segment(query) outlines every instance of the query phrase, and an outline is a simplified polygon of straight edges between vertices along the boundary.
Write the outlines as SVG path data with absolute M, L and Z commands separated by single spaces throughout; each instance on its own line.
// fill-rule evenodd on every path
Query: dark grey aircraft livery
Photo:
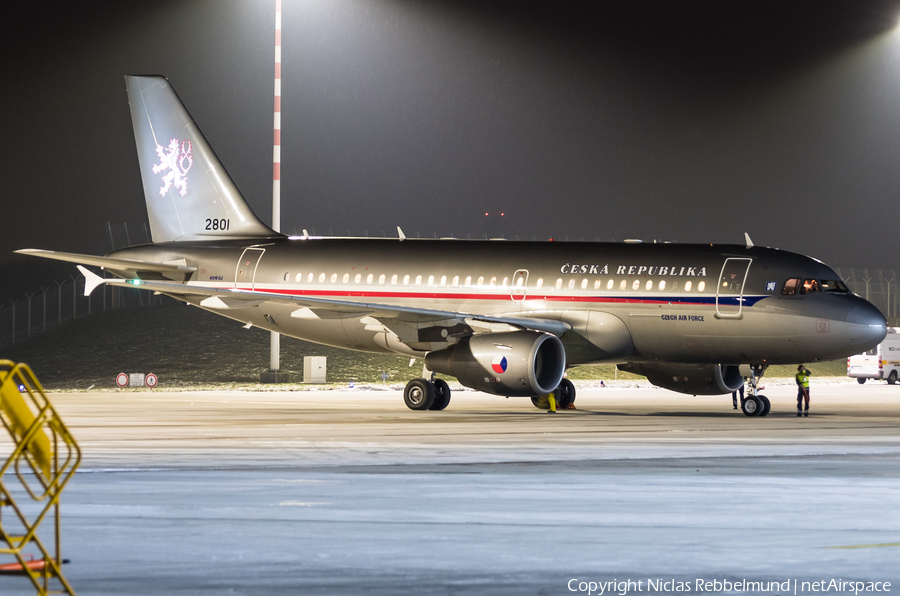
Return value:
M 850 292 L 831 268 L 812 258 L 746 243 L 742 245 L 534 242 L 406 239 L 398 228 L 399 238 L 323 238 L 279 235 L 253 214 L 167 80 L 158 76 L 128 76 L 126 82 L 153 243 L 119 250 L 102 257 L 31 249 L 21 253 L 78 263 L 85 278 L 85 295 L 101 284 L 145 288 L 256 327 L 323 344 L 368 352 L 394 353 L 424 359 L 424 376 L 408 382 L 403 396 L 409 408 L 441 410 L 450 402 L 450 389 L 435 373 L 456 377 L 462 385 L 496 395 L 531 397 L 537 406 L 545 395 L 554 393 L 563 408 L 575 399 L 574 385 L 563 376 L 567 366 L 614 362 L 620 369 L 644 375 L 656 385 L 686 394 L 730 393 L 748 379 L 749 393 L 743 411 L 751 417 L 768 413 L 769 401 L 757 392 L 757 382 L 768 365 L 837 359 L 875 347 L 886 335 L 886 320 L 874 306 Z M 100 267 L 118 277 L 105 279 L 81 265 Z

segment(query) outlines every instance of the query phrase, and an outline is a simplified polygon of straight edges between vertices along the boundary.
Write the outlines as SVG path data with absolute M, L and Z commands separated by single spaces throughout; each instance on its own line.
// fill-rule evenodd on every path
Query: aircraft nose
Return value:
M 868 349 L 877 345 L 883 340 L 887 332 L 887 321 L 881 312 L 874 305 L 860 298 L 858 302 L 848 313 L 847 322 L 851 324 L 855 336 L 850 341 L 855 345 Z

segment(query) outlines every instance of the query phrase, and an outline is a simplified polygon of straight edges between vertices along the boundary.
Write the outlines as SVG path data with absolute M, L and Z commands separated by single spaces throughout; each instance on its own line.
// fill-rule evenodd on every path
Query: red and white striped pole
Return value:
M 273 175 L 272 230 L 280 232 L 280 195 L 281 143 L 281 48 L 282 18 L 282 0 L 275 0 L 275 38 L 274 123 Z M 280 372 L 280 333 L 272 331 L 270 335 L 270 372 Z
M 273 211 L 272 218 L 274 231 L 280 232 L 280 179 L 281 157 L 281 44 L 282 30 L 281 26 L 282 18 L 282 0 L 276 0 L 275 25 L 275 66 L 274 71 L 275 75 L 274 88 L 274 138 L 273 161 Z

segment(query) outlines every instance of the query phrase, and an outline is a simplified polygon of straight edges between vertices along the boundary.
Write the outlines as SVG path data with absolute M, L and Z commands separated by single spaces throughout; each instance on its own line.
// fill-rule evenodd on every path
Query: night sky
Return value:
M 900 35 L 896 34 L 900 1 L 729 1 L 453 2 L 284 0 L 282 230 L 341 235 L 392 235 L 399 224 L 408 235 L 482 237 L 486 212 L 504 211 L 506 237 L 742 243 L 745 230 L 759 244 L 810 254 L 838 267 L 900 267 Z M 109 251 L 106 222 L 129 224 L 133 241 L 142 240 L 146 218 L 123 74 L 161 74 L 167 76 L 255 212 L 267 223 L 271 216 L 274 0 L 153 2 L 23 3 L 5 8 L 0 31 L 3 71 L 0 104 L 2 122 L 0 259 L 7 289 L 34 290 L 22 269 L 37 264 L 10 252 L 25 247 L 96 253 Z

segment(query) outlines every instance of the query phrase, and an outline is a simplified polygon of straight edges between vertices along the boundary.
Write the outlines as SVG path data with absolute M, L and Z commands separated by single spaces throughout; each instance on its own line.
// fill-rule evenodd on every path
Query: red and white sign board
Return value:
M 123 388 L 128 386 L 129 381 L 129 377 L 126 373 L 122 372 L 117 375 L 116 379 L 116 383 L 118 387 Z
M 148 373 L 145 378 L 145 383 L 147 387 L 151 388 L 155 388 L 158 383 L 158 377 L 152 373 Z

